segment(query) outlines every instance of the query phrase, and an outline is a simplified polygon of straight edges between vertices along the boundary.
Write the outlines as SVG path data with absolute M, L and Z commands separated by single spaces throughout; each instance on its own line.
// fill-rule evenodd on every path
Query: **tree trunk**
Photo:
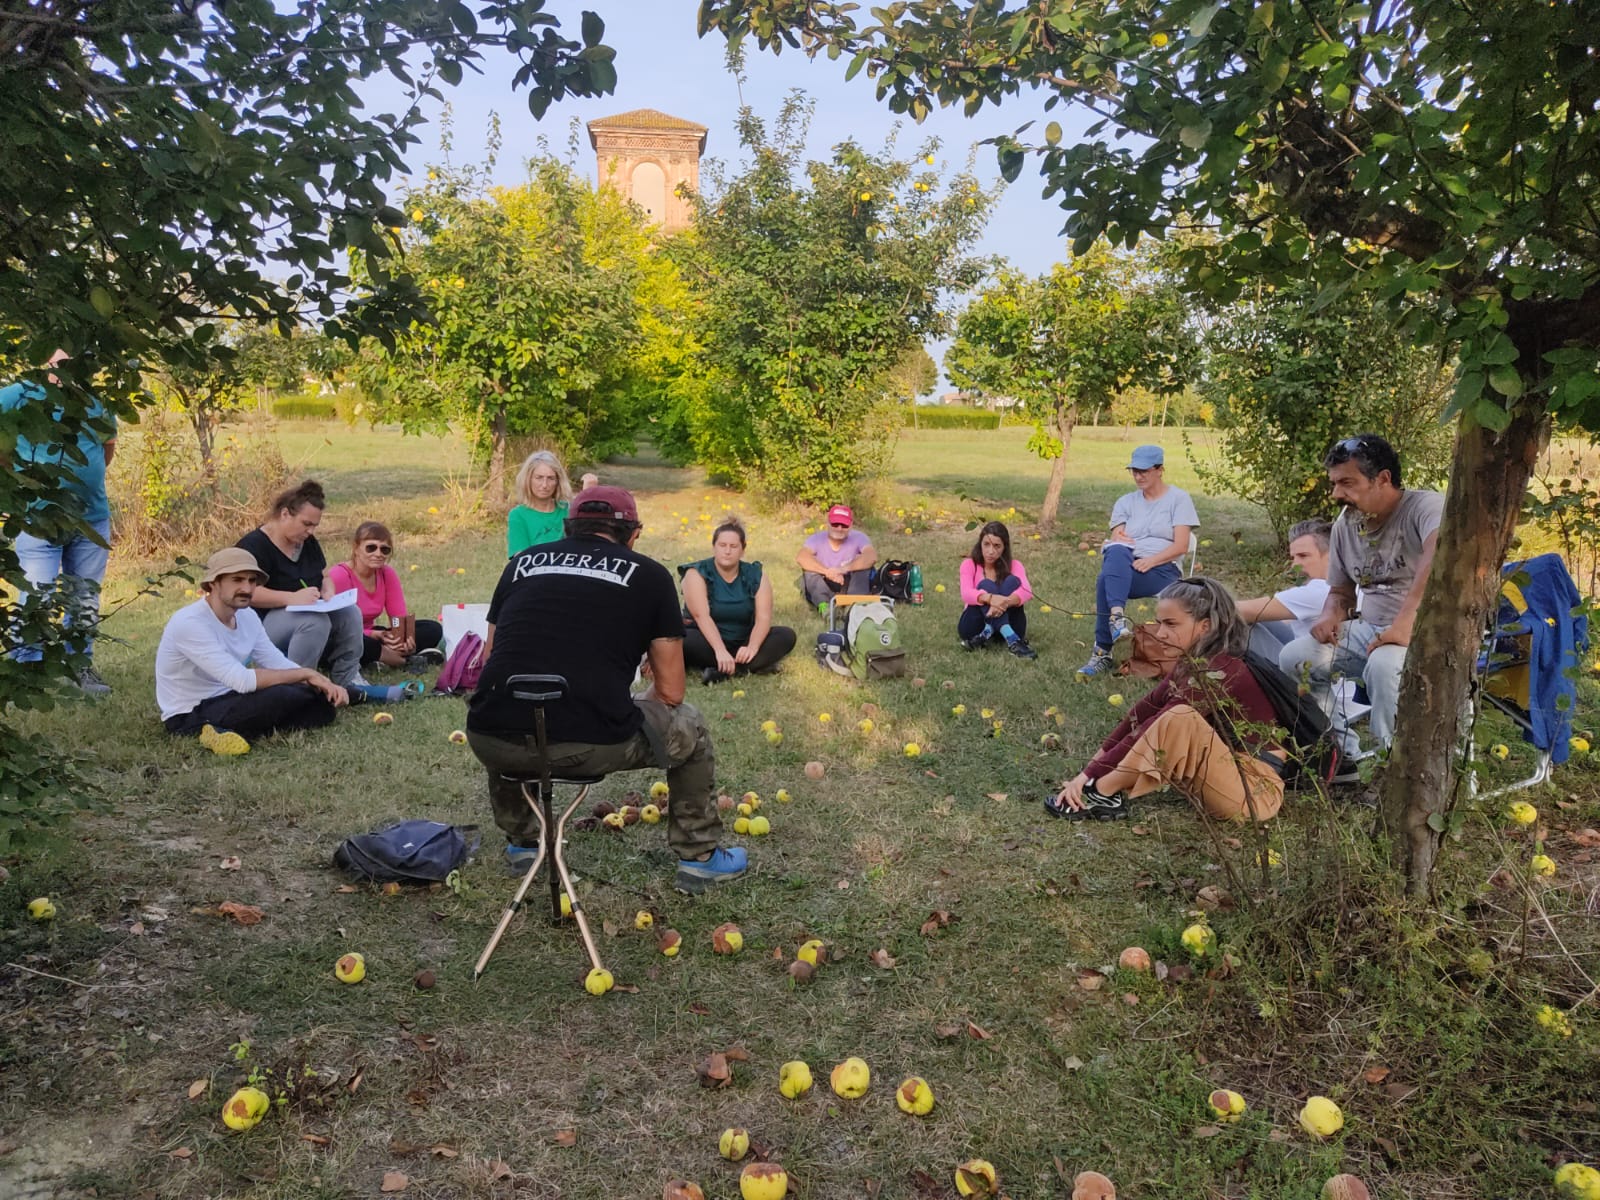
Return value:
M 496 406 L 491 424 L 491 449 L 487 487 L 488 494 L 503 502 L 507 495 L 506 467 L 505 463 L 507 436 L 507 414 L 504 404 Z
M 1457 730 L 1483 632 L 1498 595 L 1501 568 L 1521 510 L 1528 480 L 1550 435 L 1549 417 L 1541 405 L 1536 411 L 1519 411 L 1502 435 L 1463 421 L 1456 441 L 1437 548 L 1405 661 L 1392 753 L 1382 781 L 1381 822 L 1390 837 L 1394 864 L 1404 873 L 1410 895 L 1423 899 L 1456 791 L 1457 738 L 1443 732 Z
M 1065 478 L 1069 450 L 1077 415 L 1076 404 L 1066 403 L 1057 405 L 1055 411 L 1056 435 L 1062 443 L 1061 453 L 1052 463 L 1051 473 L 1040 514 L 1040 528 L 1047 531 L 1054 527 L 1057 516 L 1060 498 Z

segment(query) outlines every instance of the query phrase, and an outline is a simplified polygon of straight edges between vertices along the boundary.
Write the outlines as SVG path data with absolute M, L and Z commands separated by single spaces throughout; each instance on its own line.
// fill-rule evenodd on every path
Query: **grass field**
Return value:
M 742 1125 L 808 1200 L 954 1196 L 953 1167 L 973 1155 L 993 1160 L 1013 1200 L 1068 1195 L 1074 1172 L 1099 1169 L 1138 1200 L 1310 1200 L 1337 1170 L 1356 1171 L 1381 1198 L 1542 1196 L 1558 1161 L 1600 1158 L 1594 981 L 1600 974 L 1596 870 L 1580 831 L 1600 824 L 1600 765 L 1577 759 L 1537 794 L 1558 876 L 1524 888 L 1527 846 L 1485 805 L 1443 859 L 1435 911 L 1401 907 L 1385 890 L 1364 806 L 1303 796 L 1265 834 L 1207 827 L 1178 800 L 1154 799 L 1129 823 L 1083 827 L 1049 821 L 1038 799 L 1097 745 L 1139 685 L 1072 681 L 1087 647 L 1095 561 L 1077 549 L 1080 532 L 1101 529 L 1131 442 L 1109 429 L 1077 436 L 1059 530 L 1034 540 L 1047 467 L 1024 452 L 1025 429 L 988 433 L 907 431 L 871 531 L 884 554 L 921 561 L 931 594 L 901 622 L 918 678 L 861 688 L 814 669 L 806 651 L 819 624 L 787 582 L 794 548 L 815 514 L 748 511 L 741 497 L 645 457 L 601 466 L 605 477 L 639 491 L 646 525 L 639 549 L 671 565 L 702 556 L 714 521 L 732 511 L 750 519 L 751 552 L 777 574 L 779 619 L 800 629 L 800 649 L 779 676 L 689 693 L 713 726 L 722 791 L 760 793 L 774 833 L 749 841 L 755 875 L 695 901 L 670 891 L 672 861 L 658 829 L 575 834 L 568 853 L 608 965 L 628 991 L 586 996 L 578 935 L 534 908 L 516 920 L 481 983 L 470 968 L 511 893 L 475 759 L 446 736 L 465 721 L 457 699 L 414 700 L 380 728 L 359 708 L 322 733 L 264 742 L 243 759 L 221 760 L 160 730 L 149 673 L 156 642 L 185 585 L 126 605 L 97 658 L 116 695 L 36 717 L 36 732 L 90 753 L 102 804 L 56 852 L 14 862 L 0 896 L 0 1197 L 339 1197 L 414 1197 L 656 1198 L 669 1178 L 697 1179 L 712 1200 L 738 1195 L 737 1170 L 716 1153 L 720 1130 Z M 325 482 L 330 558 L 360 518 L 388 521 L 414 610 L 488 597 L 504 559 L 503 533 L 473 513 L 460 443 L 286 423 L 277 431 L 285 461 Z M 956 648 L 956 563 L 970 547 L 969 519 L 1007 520 L 1040 594 L 1029 628 L 1038 663 Z M 340 838 L 404 816 L 483 826 L 483 850 L 454 890 L 350 888 L 329 861 Z M 1201 566 L 1252 593 L 1279 580 L 1266 527 L 1247 504 L 1204 497 Z M 287 1100 L 247 1135 L 222 1128 L 221 1101 L 253 1072 Z M 1309 1094 L 1332 1096 L 1345 1110 L 1343 1133 L 1315 1142 L 1295 1122 Z M 1190 961 L 1178 934 L 1207 905 L 1228 963 Z M 850 1054 L 871 1064 L 872 1089 L 859 1101 L 833 1097 L 827 1071 Z M 913 1073 L 929 1079 L 938 1104 L 922 1119 L 895 1109 L 894 1085 Z M 778 1065 L 796 1057 L 810 1063 L 818 1086 L 799 1102 L 778 1095 Z M 640 909 L 684 935 L 681 955 L 665 959 L 633 924 Z M 799 989 L 784 968 L 813 936 L 834 959 Z M 1205 1101 L 1214 1086 L 1238 1089 L 1251 1106 L 1238 1124 L 1216 1123 Z M 113 558 L 112 604 L 162 563 Z M 729 1087 L 700 1087 L 697 1064 L 739 1046 Z M 1541 1002 L 1574 1009 L 1570 1041 L 1538 1028 L 1531 1015 Z M 1172 970 L 1161 979 L 1112 967 L 1132 943 Z M 710 930 L 732 920 L 745 932 L 741 955 L 714 956 Z M 344 987 L 331 968 L 350 949 L 367 956 L 367 981 Z M 227 900 L 260 908 L 261 922 L 243 927 L 215 914 Z M 48 893 L 60 908 L 54 923 L 28 922 L 26 900 Z M 655 775 L 611 778 L 595 796 L 614 800 Z M 1170 437 L 1170 479 L 1194 484 L 1181 444 Z M 1501 727 L 1513 755 L 1487 773 L 1508 778 L 1528 755 Z M 773 748 L 758 729 L 769 719 L 785 734 Z

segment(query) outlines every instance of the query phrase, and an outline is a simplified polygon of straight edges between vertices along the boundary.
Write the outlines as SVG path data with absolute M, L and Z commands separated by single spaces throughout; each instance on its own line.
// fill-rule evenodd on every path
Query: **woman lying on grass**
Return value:
M 1168 585 L 1158 594 L 1156 638 L 1183 653 L 1171 673 L 1129 711 L 1087 766 L 1044 803 L 1050 815 L 1072 819 L 1117 819 L 1128 815 L 1128 800 L 1170 785 L 1217 819 L 1271 819 L 1282 807 L 1286 756 L 1272 705 L 1243 660 L 1250 633 L 1228 591 L 1214 579 L 1193 576 Z

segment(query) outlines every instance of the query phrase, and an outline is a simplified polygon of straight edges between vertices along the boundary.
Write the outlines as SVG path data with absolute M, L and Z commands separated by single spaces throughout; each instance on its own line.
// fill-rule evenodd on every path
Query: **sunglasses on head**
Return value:
M 1356 436 L 1344 439 L 1336 444 L 1337 449 L 1350 454 L 1358 453 L 1368 445 L 1367 438 Z
M 388 556 L 392 554 L 392 545 L 375 542 L 368 542 L 361 547 L 365 553 L 378 553 L 384 556 Z

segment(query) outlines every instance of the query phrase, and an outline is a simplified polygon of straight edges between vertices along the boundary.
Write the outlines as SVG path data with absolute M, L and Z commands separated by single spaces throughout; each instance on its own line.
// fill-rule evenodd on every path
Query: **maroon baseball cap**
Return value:
M 598 485 L 581 490 L 569 501 L 568 518 L 608 519 L 639 523 L 636 502 L 630 492 L 620 487 Z
M 836 504 L 829 509 L 827 517 L 830 524 L 842 524 L 848 526 L 853 525 L 854 516 L 851 508 L 842 504 Z

